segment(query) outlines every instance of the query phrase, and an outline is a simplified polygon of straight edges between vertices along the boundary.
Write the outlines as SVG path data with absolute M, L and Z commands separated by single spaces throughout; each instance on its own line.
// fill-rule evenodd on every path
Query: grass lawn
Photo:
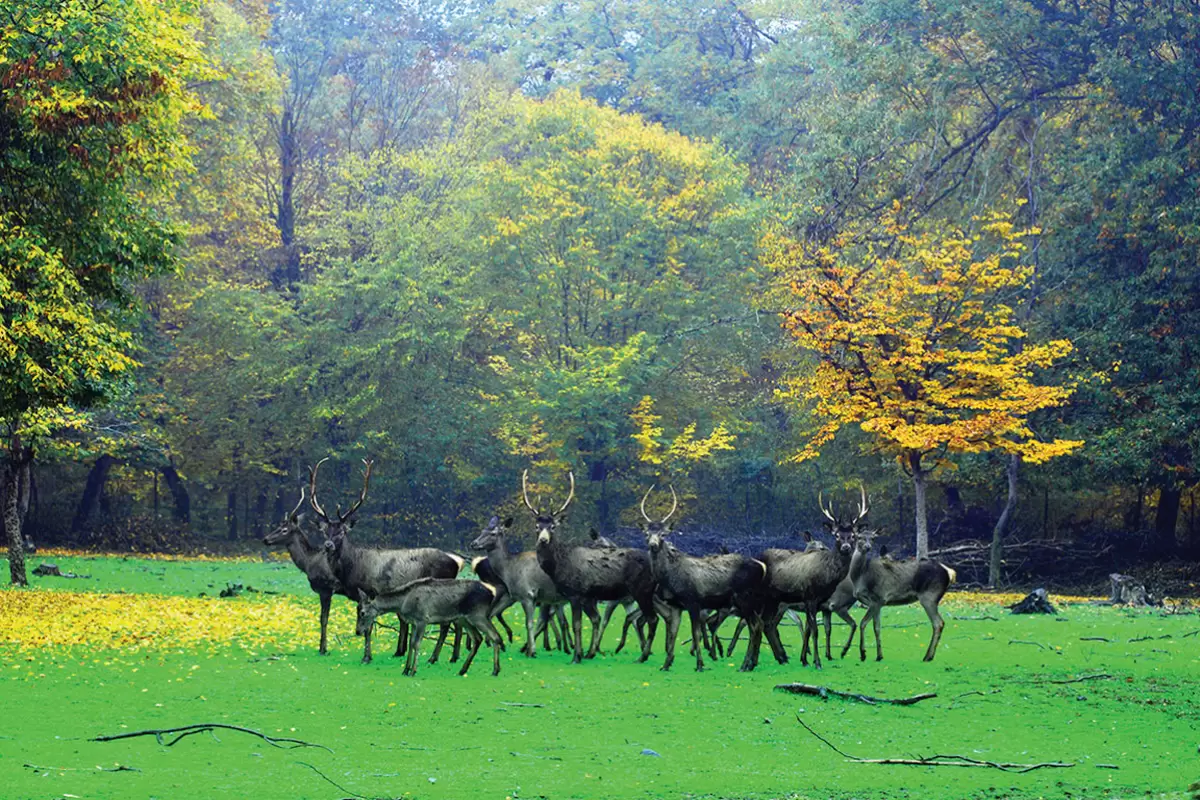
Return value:
M 0 798 L 346 798 L 885 797 L 889 798 L 1189 796 L 1184 789 L 1200 775 L 1200 635 L 1200 617 L 1068 604 L 1058 617 L 1014 617 L 985 599 L 950 595 L 941 607 L 948 623 L 936 662 L 921 662 L 930 629 L 916 606 L 884 611 L 885 662 L 836 659 L 820 671 L 775 663 L 765 646 L 761 667 L 751 675 L 737 672 L 742 652 L 697 675 L 682 652 L 672 673 L 660 673 L 661 641 L 650 664 L 638 665 L 627 651 L 574 667 L 558 652 L 528 660 L 509 648 L 494 679 L 484 652 L 464 679 L 444 660 L 407 680 L 390 654 L 394 633 L 380 631 L 373 665 L 362 666 L 349 603 L 335 600 L 330 656 L 317 656 L 316 598 L 291 564 L 37 555 L 29 566 L 48 559 L 89 579 L 33 578 L 33 590 L 0 592 Z M 948 754 L 1005 762 L 1068 762 L 1073 767 L 1016 774 L 996 770 L 852 763 L 822 744 L 797 723 L 797 717 L 849 754 L 869 758 Z M 280 750 L 234 730 L 191 736 L 168 748 L 150 737 L 91 743 L 93 736 L 206 722 L 226 723 L 329 747 Z M 775 683 L 801 681 L 891 698 L 935 691 L 938 698 L 902 708 L 777 693 Z M 215 598 L 229 581 L 280 594 Z M 798 633 L 790 625 L 784 639 L 798 660 Z M 1071 683 L 1051 683 L 1099 673 L 1110 677 Z

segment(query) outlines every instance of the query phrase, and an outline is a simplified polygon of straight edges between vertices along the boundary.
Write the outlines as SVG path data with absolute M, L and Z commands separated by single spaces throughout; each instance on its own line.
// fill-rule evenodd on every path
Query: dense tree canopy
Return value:
M 359 456 L 376 458 L 376 487 L 367 503 L 377 533 L 457 543 L 498 505 L 511 504 L 522 467 L 573 471 L 580 479 L 578 521 L 620 527 L 647 485 L 666 477 L 681 488 L 691 518 L 723 538 L 765 533 L 778 539 L 816 521 L 815 493 L 864 481 L 875 496 L 874 522 L 908 545 L 928 491 L 934 550 L 952 536 L 1126 528 L 1163 553 L 1200 542 L 1194 516 L 1200 405 L 1198 335 L 1200 9 L 1193 3 L 934 0 L 924 3 L 746 0 L 426 4 L 332 0 L 83 3 L 22 0 L 0 10 L 0 204 L 2 419 L 55 413 L 70 429 L 39 423 L 44 443 L 34 524 L 49 537 L 127 527 L 247 537 L 285 509 L 310 462 L 334 454 L 329 480 L 348 480 Z

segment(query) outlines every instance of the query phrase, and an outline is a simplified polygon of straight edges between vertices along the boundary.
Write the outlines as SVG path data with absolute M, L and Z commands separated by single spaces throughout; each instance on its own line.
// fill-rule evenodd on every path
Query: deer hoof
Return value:
M 882 655 L 878 655 L 876 659 L 877 662 L 882 661 L 883 659 Z

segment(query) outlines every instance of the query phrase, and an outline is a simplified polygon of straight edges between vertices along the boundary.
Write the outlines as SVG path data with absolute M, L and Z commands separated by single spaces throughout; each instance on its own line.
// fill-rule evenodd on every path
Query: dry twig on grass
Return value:
M 919 758 L 863 758 L 850 755 L 819 734 L 797 716 L 797 721 L 812 735 L 831 749 L 848 760 L 859 763 L 894 765 L 923 766 L 978 767 L 994 768 L 1007 772 L 1024 773 L 1044 768 L 1067 768 L 1076 766 L 1072 763 L 1060 762 L 1046 762 L 1031 764 L 986 761 L 953 754 L 945 754 Z
M 1095 680 L 1113 679 L 1113 675 L 1105 673 L 1099 673 L 1097 674 L 1087 675 L 1072 679 L 1056 680 L 1053 679 L 1024 681 L 1024 683 L 1031 684 L 1046 684 L 1063 685 Z
M 1032 641 L 1020 640 L 1011 640 L 1007 643 L 1010 645 L 1016 644 L 1029 645 L 1035 646 L 1041 649 L 1047 649 L 1047 646 L 1037 642 Z
M 194 734 L 213 731 L 217 729 L 246 733 L 260 738 L 270 745 L 282 749 L 294 749 L 304 747 L 320 748 L 332 753 L 331 749 L 325 746 L 298 739 L 282 737 L 272 737 L 258 731 L 238 726 L 220 723 L 199 723 L 180 727 L 161 729 L 152 729 L 95 737 L 89 741 L 106 742 L 144 736 L 153 736 L 160 745 L 169 747 L 186 737 Z M 169 734 L 179 734 L 169 741 L 164 741 L 163 736 Z
M 777 684 L 774 689 L 796 694 L 804 694 L 818 696 L 824 699 L 832 696 L 859 701 L 871 705 L 881 704 L 904 705 L 911 705 L 924 700 L 937 697 L 937 693 L 927 693 L 905 698 L 893 699 L 873 697 L 858 693 L 837 691 L 826 687 L 799 683 Z

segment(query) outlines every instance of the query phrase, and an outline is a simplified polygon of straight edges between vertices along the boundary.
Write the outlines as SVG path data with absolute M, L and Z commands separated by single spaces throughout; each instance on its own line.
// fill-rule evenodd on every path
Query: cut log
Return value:
M 1117 573 L 1111 573 L 1109 577 L 1111 582 L 1111 593 L 1110 602 L 1115 605 L 1137 606 L 1142 607 L 1156 604 L 1152 596 L 1147 591 L 1144 585 L 1137 580 L 1134 576 Z
M 1049 600 L 1046 589 L 1038 587 L 1019 602 L 1008 607 L 1013 614 L 1057 614 L 1056 610 Z

